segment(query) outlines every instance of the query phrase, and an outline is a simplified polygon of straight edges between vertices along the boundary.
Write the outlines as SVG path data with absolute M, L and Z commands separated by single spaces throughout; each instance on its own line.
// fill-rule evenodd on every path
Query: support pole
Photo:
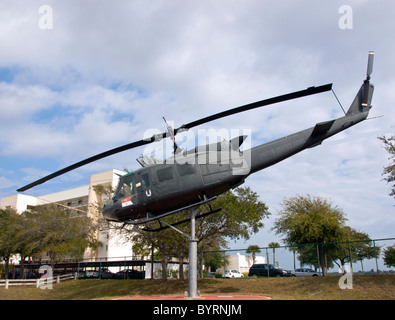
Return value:
M 152 241 L 151 252 L 151 280 L 155 279 L 154 278 L 154 244 Z
M 195 233 L 195 208 L 191 209 L 191 236 L 189 240 L 189 283 L 188 292 L 189 298 L 198 298 L 197 289 L 197 241 Z
M 189 246 L 189 265 L 188 288 L 188 298 L 200 298 L 197 289 L 197 243 L 195 226 L 196 218 L 196 211 L 195 213 L 196 207 L 190 209 L 191 217 L 191 237 L 180 230 L 179 230 L 173 226 L 164 221 L 159 219 L 159 222 L 161 222 L 188 238 Z

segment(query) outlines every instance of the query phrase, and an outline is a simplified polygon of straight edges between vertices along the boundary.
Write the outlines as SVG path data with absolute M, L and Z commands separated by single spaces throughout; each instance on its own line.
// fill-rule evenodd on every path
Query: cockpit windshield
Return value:
M 123 182 L 119 190 L 118 194 L 118 198 L 122 198 L 131 196 L 133 192 L 133 182 L 126 181 L 124 182 Z
M 131 172 L 121 177 L 115 192 L 113 196 L 114 200 L 116 198 L 120 199 L 122 198 L 129 197 L 136 192 L 135 191 L 135 190 L 133 182 L 133 173 Z
M 150 187 L 150 181 L 149 174 L 142 172 L 129 173 L 121 177 L 115 192 L 112 199 L 120 199 L 134 195 L 140 192 L 145 191 Z

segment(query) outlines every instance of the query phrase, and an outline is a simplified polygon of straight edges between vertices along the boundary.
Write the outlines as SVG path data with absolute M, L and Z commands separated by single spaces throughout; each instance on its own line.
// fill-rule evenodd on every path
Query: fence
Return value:
M 255 250 L 255 263 L 269 263 L 287 270 L 293 270 L 308 266 L 318 271 L 326 270 L 328 274 L 338 275 L 341 267 L 352 268 L 353 273 L 362 274 L 395 274 L 395 267 L 389 267 L 385 260 L 385 251 L 390 247 L 395 247 L 395 238 L 385 238 L 372 240 L 307 244 L 296 246 L 260 247 Z M 220 274 L 226 269 L 234 269 L 247 274 L 254 261 L 253 255 L 247 248 L 217 251 L 198 251 L 198 260 L 199 268 L 204 265 L 205 269 Z M 124 257 L 121 262 L 120 257 L 112 258 L 107 257 L 100 259 L 81 261 L 74 266 L 80 273 L 89 270 L 100 270 L 104 268 L 116 268 L 114 272 L 137 267 L 146 272 L 146 278 L 151 278 L 151 263 L 159 261 L 152 261 L 150 257 Z M 34 285 L 38 287 L 43 287 L 43 278 L 28 280 L 0 280 L 0 286 L 29 285 Z M 46 284 L 77 278 L 77 272 L 55 277 Z M 202 276 L 207 274 L 202 272 Z
M 285 270 L 293 270 L 307 266 L 321 273 L 324 268 L 329 275 L 338 275 L 341 268 L 346 268 L 342 271 L 352 268 L 353 273 L 364 274 L 380 274 L 384 273 L 395 274 L 395 267 L 388 267 L 384 261 L 385 253 L 385 249 L 395 245 L 395 238 L 385 238 L 372 240 L 307 244 L 295 246 L 263 247 L 258 248 L 255 253 L 255 263 L 268 263 L 280 267 Z M 198 260 L 199 270 L 204 271 L 199 267 L 204 266 L 206 271 L 216 272 L 221 277 L 225 269 L 234 269 L 247 275 L 250 268 L 254 263 L 253 254 L 246 248 L 244 249 L 238 249 L 215 251 L 198 251 Z M 95 270 L 99 271 L 103 268 L 115 268 L 120 270 L 139 267 L 146 272 L 146 278 L 151 278 L 151 257 L 144 257 L 104 258 L 79 262 L 79 271 L 82 272 L 90 270 Z M 155 265 L 161 268 L 159 261 L 155 261 Z M 207 273 L 202 271 L 201 276 L 207 275 Z M 174 257 L 178 256 L 174 253 Z M 186 267 L 187 262 L 184 262 Z
M 0 280 L 0 286 L 5 286 L 5 289 L 8 289 L 10 285 L 11 286 L 22 286 L 33 285 L 37 287 L 35 288 L 53 288 L 51 287 L 53 283 L 58 283 L 62 281 L 71 280 L 75 280 L 76 278 L 76 273 L 73 274 L 69 274 L 59 275 L 55 277 L 44 277 L 36 279 L 10 279 Z
M 293 270 L 307 266 L 321 273 L 324 268 L 329 275 L 338 275 L 339 271 L 342 267 L 347 269 L 352 268 L 353 273 L 364 274 L 380 274 L 384 273 L 395 274 L 395 267 L 388 267 L 384 261 L 385 253 L 385 249 L 395 245 L 395 238 L 380 239 L 342 242 L 321 243 L 307 244 L 295 246 L 263 247 L 258 248 L 255 253 L 255 263 L 267 263 L 272 264 L 285 270 Z M 206 270 L 217 273 L 220 277 L 226 269 L 233 269 L 248 274 L 249 269 L 254 263 L 253 254 L 246 248 L 242 249 L 238 249 L 215 251 L 198 251 L 198 261 L 199 267 L 204 266 Z M 92 260 L 80 261 L 78 271 L 93 270 L 100 270 L 103 268 L 110 268 L 125 269 L 139 267 L 146 271 L 146 278 L 151 278 L 151 257 L 143 257 L 105 258 Z M 161 268 L 159 261 L 155 261 L 157 265 Z M 207 275 L 207 272 L 202 272 L 201 276 Z M 174 257 L 178 256 L 174 253 Z
M 140 256 L 127 256 L 123 257 L 108 257 L 82 260 L 78 262 L 78 279 L 95 278 L 104 279 L 117 278 L 115 279 L 129 278 L 131 277 L 141 279 L 161 278 L 162 264 L 160 260 L 153 260 L 152 257 Z M 173 275 L 178 274 L 179 266 L 179 261 L 168 261 L 167 265 L 167 269 L 170 277 L 176 277 Z M 184 262 L 184 270 L 187 269 L 188 262 Z M 134 275 L 127 273 L 132 270 L 136 272 Z
M 388 266 L 385 261 L 385 252 L 388 247 L 395 246 L 395 238 L 373 239 L 372 240 L 307 244 L 295 246 L 260 247 L 255 250 L 255 263 L 267 263 L 272 264 L 285 270 L 293 270 L 304 267 L 309 267 L 318 271 L 326 270 L 328 274 L 338 274 L 341 267 L 352 268 L 354 273 L 365 274 L 395 274 L 395 267 Z M 247 272 L 254 262 L 252 253 L 246 248 L 218 251 L 212 251 L 200 253 L 207 267 L 207 261 L 211 260 L 216 261 L 221 260 L 222 266 L 216 266 L 219 273 L 226 269 L 235 269 L 241 272 Z

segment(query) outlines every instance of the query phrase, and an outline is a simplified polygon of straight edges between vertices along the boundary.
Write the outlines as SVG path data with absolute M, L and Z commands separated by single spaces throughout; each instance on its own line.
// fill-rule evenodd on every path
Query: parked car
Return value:
M 105 269 L 101 269 L 99 274 L 99 278 L 104 279 L 111 279 L 113 278 L 115 274 L 113 273 L 108 269 L 104 268 Z
M 211 272 L 206 272 L 208 273 L 204 276 L 207 278 L 216 278 L 215 274 Z
M 243 278 L 244 276 L 243 274 L 236 270 L 225 270 L 223 277 L 224 278 Z
M 98 278 L 99 273 L 98 272 L 97 270 L 87 270 L 85 273 L 85 277 L 88 278 Z
M 291 275 L 285 270 L 281 268 L 274 266 L 271 264 L 255 264 L 250 268 L 249 272 L 249 276 L 253 276 L 276 277 L 287 277 Z
M 120 271 L 115 274 L 114 279 L 144 279 L 145 277 L 145 271 L 139 271 L 131 269 L 126 269 L 121 271 Z
M 291 276 L 299 277 L 306 276 L 304 277 L 316 276 L 320 276 L 320 273 L 313 270 L 309 268 L 300 268 L 298 269 L 293 270 L 289 273 L 291 273 Z
M 8 279 L 35 279 L 37 278 L 36 274 L 31 272 L 25 271 L 23 275 L 22 275 L 20 270 L 18 269 L 14 269 L 8 273 Z
M 85 273 L 85 278 L 97 278 L 106 279 L 110 279 L 114 277 L 114 273 L 105 268 L 98 270 L 87 270 Z

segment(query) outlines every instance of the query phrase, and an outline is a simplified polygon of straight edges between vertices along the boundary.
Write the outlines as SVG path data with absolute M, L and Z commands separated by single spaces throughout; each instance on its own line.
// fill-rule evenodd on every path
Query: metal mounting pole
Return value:
M 198 298 L 197 289 L 197 240 L 195 237 L 195 208 L 191 209 L 191 236 L 189 240 L 189 283 L 188 292 L 189 298 Z
M 180 230 L 171 225 L 164 221 L 159 219 L 161 222 L 188 238 L 189 246 L 189 267 L 188 288 L 188 298 L 200 298 L 197 289 L 197 241 L 195 233 L 196 233 L 195 227 L 196 215 L 195 211 L 197 207 L 195 207 L 190 209 L 191 217 L 191 236 L 189 236 Z

